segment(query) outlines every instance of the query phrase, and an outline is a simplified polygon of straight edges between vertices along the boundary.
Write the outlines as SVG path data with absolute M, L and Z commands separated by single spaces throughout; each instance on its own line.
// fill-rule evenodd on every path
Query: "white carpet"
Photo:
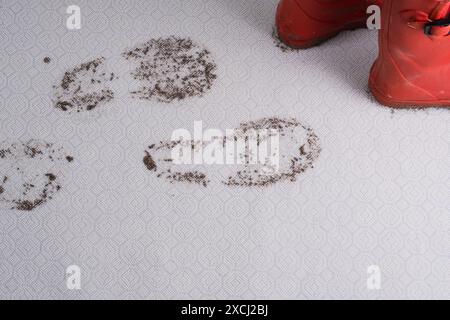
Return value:
M 450 298 L 450 222 L 449 171 L 450 114 L 447 110 L 393 111 L 374 102 L 367 88 L 368 73 L 377 51 L 376 32 L 365 30 L 346 32 L 317 48 L 298 52 L 283 52 L 275 45 L 272 35 L 276 0 L 194 0 L 78 1 L 81 11 L 81 30 L 66 29 L 66 9 L 73 1 L 22 1 L 2 0 L 0 6 L 0 140 L 17 141 L 40 139 L 62 145 L 75 159 L 67 171 L 61 191 L 50 201 L 31 212 L 0 210 L 0 297 L 80 299 L 95 298 L 195 299 L 218 298 L 222 299 L 401 298 Z M 148 171 L 142 163 L 145 149 L 152 143 L 170 139 L 172 131 L 179 128 L 193 129 L 194 121 L 202 121 L 205 128 L 234 129 L 239 123 L 271 116 L 292 117 L 314 129 L 321 142 L 322 152 L 317 162 L 294 182 L 283 182 L 267 188 L 233 188 L 218 184 L 210 187 L 166 183 Z M 210 50 L 218 68 L 213 88 L 203 96 L 169 103 L 132 100 L 127 91 L 132 85 L 125 75 L 133 68 L 121 55 L 123 50 L 151 39 L 173 35 L 190 38 Z M 117 95 L 113 101 L 92 111 L 69 114 L 52 107 L 53 89 L 67 69 L 103 55 L 107 64 L 120 78 L 112 85 Z M 66 285 L 66 267 L 77 264 L 81 270 L 81 290 L 69 290 Z M 367 286 L 368 268 L 373 265 L 380 267 L 381 287 L 373 291 Z M 45 56 L 52 58 L 49 64 L 42 63 Z

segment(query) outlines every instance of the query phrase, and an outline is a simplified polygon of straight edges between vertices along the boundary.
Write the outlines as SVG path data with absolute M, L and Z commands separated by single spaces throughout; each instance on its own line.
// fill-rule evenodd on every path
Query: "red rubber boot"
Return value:
M 276 24 L 279 38 L 286 44 L 291 47 L 298 49 L 308 48 L 319 44 L 345 30 L 365 27 L 367 19 L 367 8 L 372 4 L 381 4 L 381 0 L 281 0 L 278 6 L 276 18 Z
M 369 85 L 374 96 L 382 104 L 394 107 L 405 107 L 450 106 L 450 10 L 450 0 L 385 0 L 382 12 L 382 28 L 379 34 L 379 56 L 371 70 Z

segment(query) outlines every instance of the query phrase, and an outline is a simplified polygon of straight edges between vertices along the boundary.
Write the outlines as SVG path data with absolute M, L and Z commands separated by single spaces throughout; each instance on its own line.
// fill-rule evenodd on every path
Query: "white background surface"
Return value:
M 271 298 L 275 299 L 346 298 L 450 298 L 450 224 L 449 171 L 450 114 L 448 110 L 392 111 L 375 103 L 367 91 L 368 72 L 377 52 L 376 32 L 364 30 L 345 33 L 321 46 L 307 51 L 284 53 L 273 44 L 272 33 L 276 2 L 271 0 L 149 1 L 77 1 L 82 13 L 82 30 L 68 31 L 65 25 L 67 5 L 76 3 L 61 1 L 0 1 L 0 130 L 2 140 L 43 139 L 64 145 L 75 157 L 62 190 L 52 201 L 32 212 L 0 211 L 0 298 L 144 298 L 151 299 L 192 298 Z M 266 189 L 233 189 L 221 185 L 211 188 L 168 184 L 148 172 L 142 164 L 143 151 L 150 143 L 168 139 L 175 128 L 193 129 L 193 121 L 200 120 L 210 128 L 233 128 L 243 121 L 256 120 L 264 116 L 292 116 L 313 128 L 321 141 L 323 151 L 314 168 L 303 174 L 296 183 L 282 183 Z M 170 104 L 133 101 L 126 95 L 128 83 L 123 77 L 116 84 L 117 100 L 90 113 L 71 115 L 52 108 L 52 85 L 57 83 L 66 69 L 101 55 L 105 56 L 112 70 L 125 75 L 130 67 L 120 56 L 121 50 L 152 38 L 172 35 L 189 37 L 211 50 L 218 66 L 218 78 L 210 92 L 203 97 Z M 82 269 L 82 290 L 69 292 L 65 283 L 65 269 L 74 263 Z M 381 290 L 371 291 L 366 287 L 367 269 L 371 265 L 380 265 L 382 278 Z M 53 58 L 50 64 L 41 63 L 45 55 Z

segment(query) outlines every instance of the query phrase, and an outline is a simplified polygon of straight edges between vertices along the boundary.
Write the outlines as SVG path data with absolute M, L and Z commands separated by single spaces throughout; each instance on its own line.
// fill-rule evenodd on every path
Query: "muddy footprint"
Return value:
M 8 142 L 0 142 L 0 209 L 13 209 L 23 211 L 30 211 L 42 205 L 53 198 L 56 193 L 62 188 L 61 183 L 63 169 L 65 164 L 75 161 L 73 157 L 65 153 L 63 149 L 47 142 L 35 140 L 31 140 L 25 143 L 19 142 L 12 143 Z
M 130 92 L 133 98 L 169 103 L 178 100 L 182 100 L 190 97 L 201 96 L 205 93 L 210 90 L 214 81 L 217 77 L 216 72 L 217 67 L 209 51 L 201 46 L 195 43 L 190 39 L 180 38 L 174 36 L 167 38 L 153 39 L 143 44 L 127 50 L 123 52 L 122 56 L 129 61 L 134 63 L 135 67 L 131 74 L 132 77 L 139 82 L 139 87 Z
M 229 186 L 244 186 L 248 187 L 255 186 L 265 187 L 283 181 L 296 181 L 297 177 L 308 169 L 313 167 L 313 165 L 320 155 L 321 151 L 319 138 L 311 128 L 302 124 L 295 119 L 282 119 L 274 117 L 272 118 L 265 118 L 257 121 L 242 123 L 239 128 L 239 131 L 246 133 L 250 130 L 256 131 L 267 130 L 275 130 L 278 134 L 279 139 L 278 160 L 277 168 L 273 169 L 269 166 L 264 164 L 260 165 L 246 164 L 243 169 L 227 177 L 223 183 Z
M 90 111 L 96 108 L 104 105 L 114 99 L 115 94 L 107 84 L 118 78 L 115 74 L 107 70 L 104 56 L 99 58 L 83 63 L 70 70 L 66 71 L 60 83 L 54 86 L 55 98 L 54 105 L 57 109 L 68 112 L 75 112 Z
M 298 176 L 313 166 L 320 154 L 321 150 L 319 138 L 310 127 L 303 125 L 295 119 L 289 119 L 273 117 L 243 123 L 237 128 L 222 135 L 218 135 L 205 141 L 189 139 L 178 139 L 171 141 L 163 141 L 149 146 L 145 152 L 143 162 L 146 168 L 160 178 L 172 183 L 197 184 L 205 187 L 212 183 L 219 183 L 233 187 L 237 186 L 246 187 L 266 187 L 282 181 L 296 181 Z

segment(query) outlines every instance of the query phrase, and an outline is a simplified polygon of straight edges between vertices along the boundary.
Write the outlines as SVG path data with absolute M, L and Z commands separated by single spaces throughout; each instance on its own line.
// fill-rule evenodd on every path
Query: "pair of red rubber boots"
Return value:
M 379 33 L 379 55 L 371 70 L 369 82 L 369 86 L 374 96 L 381 104 L 393 107 L 450 107 L 450 0 L 282 0 L 278 7 L 276 20 L 279 38 L 288 45 L 295 48 L 307 48 L 318 44 L 336 35 L 344 30 L 366 27 L 368 17 L 367 8 L 373 4 L 381 6 L 381 29 Z

